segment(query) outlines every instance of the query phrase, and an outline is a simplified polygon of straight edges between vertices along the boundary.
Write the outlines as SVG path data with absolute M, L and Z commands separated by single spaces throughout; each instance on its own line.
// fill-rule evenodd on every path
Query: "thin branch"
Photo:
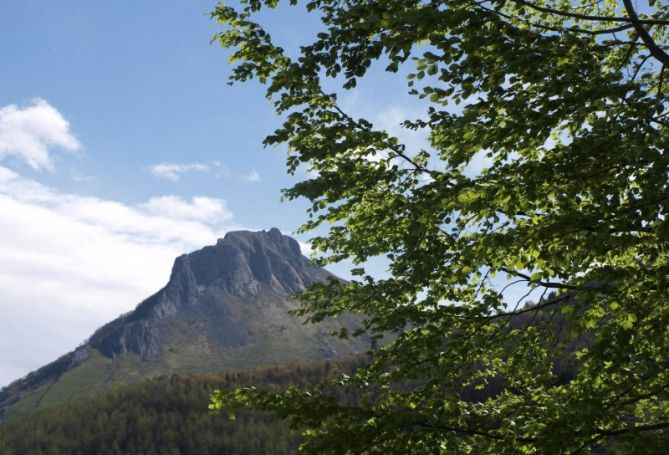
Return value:
M 536 287 L 532 287 L 527 293 L 519 298 L 516 303 L 512 311 L 508 313 L 506 320 L 502 324 L 498 326 L 496 331 L 494 331 L 488 338 L 490 342 L 496 337 L 498 333 L 506 329 L 506 328 L 511 321 L 512 315 L 516 313 L 518 308 L 523 300 L 527 298 L 530 294 L 536 290 Z M 527 327 L 528 327 L 532 324 L 528 324 Z M 487 320 L 491 319 L 485 318 Z
M 650 52 L 652 56 L 664 65 L 669 65 L 669 55 L 661 48 L 657 44 L 643 26 L 643 22 L 639 19 L 633 6 L 631 0 L 622 0 L 629 18 L 629 19 L 640 37 Z
M 480 283 L 472 299 L 470 300 L 475 301 L 476 301 L 480 292 L 483 287 L 484 284 L 491 272 L 491 268 L 489 267 L 486 273 L 482 278 Z
M 536 319 L 537 315 L 538 315 L 540 310 L 535 308 L 535 311 L 531 319 L 528 324 L 528 327 L 531 327 Z M 542 294 L 539 299 L 539 302 L 541 302 L 548 291 L 548 288 L 545 288 Z M 547 326 L 544 326 L 544 330 L 546 327 Z
M 528 25 L 536 28 L 560 33 L 565 32 L 580 33 L 592 35 L 614 34 L 618 32 L 633 28 L 633 24 L 626 24 L 608 29 L 596 30 L 590 30 L 577 27 L 559 27 L 542 24 L 523 19 L 513 17 L 504 13 L 485 6 L 483 4 L 477 3 L 477 7 L 487 12 L 495 14 L 502 18 L 509 20 L 513 20 L 516 19 L 521 20 Z M 616 39 L 615 45 L 627 44 L 627 42 Z M 505 24 L 509 25 L 511 24 L 507 23 Z
M 542 12 L 570 18 L 592 21 L 609 22 L 630 22 L 634 23 L 634 19 L 622 17 L 590 15 L 568 12 L 534 4 L 525 0 L 511 0 L 514 2 L 528 7 L 535 10 Z M 636 21 L 642 24 L 651 25 L 669 25 L 669 21 L 653 19 L 641 20 L 637 18 Z
M 624 58 L 616 70 L 616 72 L 620 71 L 626 65 L 630 58 L 633 52 L 637 45 L 637 41 L 634 41 L 630 46 Z
M 399 148 L 390 144 L 386 144 L 387 148 L 389 149 L 399 157 L 411 164 L 415 170 L 426 173 L 432 177 L 436 177 L 439 173 L 420 165 L 407 155 Z M 369 132 L 372 130 L 362 125 L 341 109 L 333 100 L 332 105 L 339 114 L 354 127 L 362 131 Z M 320 91 L 321 95 L 327 98 L 331 98 L 321 88 Z
M 545 308 L 567 300 L 572 297 L 572 293 L 568 293 L 554 299 L 548 300 L 544 303 L 535 305 L 524 309 L 511 312 L 503 313 L 497 313 L 483 318 L 487 320 L 491 320 L 503 317 L 516 316 Z
M 658 88 L 658 97 L 661 97 L 662 95 L 662 85 L 663 83 L 665 70 L 666 66 L 662 64 L 662 68 L 660 74 Z
M 528 280 L 524 279 L 518 279 L 520 280 L 513 281 L 504 286 L 501 290 L 500 293 L 504 293 L 506 290 L 507 289 L 513 285 L 517 284 L 521 282 L 525 282 Z
M 636 388 L 648 380 L 655 379 L 656 375 L 651 373 L 646 375 L 635 381 L 630 386 L 614 397 L 611 401 L 604 405 L 604 409 L 607 409 L 617 404 L 620 400 L 626 396 Z M 669 386 L 669 381 L 659 386 L 660 391 L 657 386 L 651 391 L 645 394 L 637 395 L 619 404 L 622 406 L 636 402 L 642 399 L 646 399 L 658 394 L 661 391 L 665 391 Z M 666 364 L 662 366 L 666 369 L 667 365 Z
M 570 27 L 566 29 L 568 31 L 593 35 L 613 34 L 617 32 L 623 31 L 634 27 L 632 24 L 626 24 L 620 26 L 606 29 L 596 30 L 589 30 L 576 27 Z M 621 41 L 617 44 L 626 43 Z
M 452 432 L 473 436 L 481 436 L 496 440 L 505 440 L 509 438 L 494 433 L 470 428 L 454 427 L 442 425 L 435 425 L 424 422 L 412 422 L 412 425 L 437 430 Z M 533 438 L 524 438 L 514 438 L 514 440 L 527 443 L 537 441 Z
M 640 71 L 646 62 L 651 56 L 652 55 L 649 55 L 645 56 L 637 66 L 637 67 L 632 77 L 631 76 L 631 81 L 635 81 Z
M 454 427 L 443 425 L 435 425 L 424 422 L 412 422 L 412 425 L 431 429 L 458 433 L 473 436 L 480 436 L 496 440 L 506 440 L 506 437 L 491 432 L 470 428 Z M 669 422 L 659 422 L 654 424 L 631 426 L 627 428 L 622 428 L 613 430 L 595 429 L 594 434 L 604 436 L 616 436 L 627 433 L 634 432 L 644 432 L 661 430 L 669 427 Z M 522 438 L 514 438 L 515 441 L 526 443 L 536 442 L 537 438 Z M 575 433 L 578 434 L 583 434 L 583 430 Z
M 661 120 L 661 117 L 651 116 L 647 116 L 644 118 L 652 123 L 654 123 L 667 127 L 669 127 L 669 122 Z M 632 105 L 627 98 L 622 98 L 622 101 L 626 104 L 631 108 L 636 108 L 636 106 Z M 639 124 L 641 125 L 641 120 L 639 120 Z M 662 202 L 662 200 L 660 200 L 656 202 Z
M 507 268 L 505 267 L 501 267 L 500 270 L 509 274 L 523 279 L 527 281 L 528 283 L 535 284 L 539 286 L 547 288 L 560 289 L 569 289 L 574 290 L 578 289 L 576 286 L 562 283 L 550 282 L 545 282 L 537 280 L 533 280 L 530 276 Z
M 606 436 L 615 436 L 631 432 L 640 432 L 653 431 L 660 430 L 665 428 L 669 428 L 669 422 L 661 422 L 653 424 L 645 425 L 631 426 L 627 428 L 623 428 L 614 430 L 604 430 L 600 429 L 596 430 L 596 434 L 600 434 Z

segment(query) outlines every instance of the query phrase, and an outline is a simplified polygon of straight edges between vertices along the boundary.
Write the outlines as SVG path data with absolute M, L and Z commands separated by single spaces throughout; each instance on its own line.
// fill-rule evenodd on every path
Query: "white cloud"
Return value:
M 228 178 L 232 175 L 229 169 L 223 165 L 218 161 L 214 161 L 208 164 L 198 163 L 173 163 L 165 162 L 152 165 L 149 169 L 152 175 L 158 178 L 170 180 L 176 182 L 180 180 L 184 174 L 191 172 L 197 172 L 208 173 L 217 178 Z M 243 175 L 238 175 L 238 177 L 247 182 L 256 183 L 262 180 L 260 174 L 255 170 Z
M 229 178 L 231 175 L 231 171 L 220 162 L 218 161 L 213 161 L 211 164 L 214 169 L 214 173 L 215 177 L 220 178 Z
M 487 150 L 483 150 L 474 154 L 470 160 L 465 167 L 464 171 L 464 175 L 470 178 L 474 178 L 480 175 L 483 170 L 493 165 L 493 159 L 487 156 Z
M 246 182 L 256 183 L 261 181 L 261 177 L 259 173 L 255 170 L 252 170 L 250 173 L 245 176 L 244 175 L 244 180 L 248 181 Z
M 372 123 L 379 129 L 387 131 L 390 135 L 398 138 L 407 147 L 407 151 L 410 155 L 414 155 L 421 149 L 429 149 L 426 130 L 414 130 L 408 129 L 402 126 L 403 121 L 419 118 L 425 114 L 416 108 L 412 110 L 397 106 L 393 106 L 375 114 L 372 119 Z
M 79 141 L 71 134 L 69 122 L 54 108 L 47 101 L 37 98 L 32 101 L 28 106 L 22 107 L 12 104 L 0 108 L 0 159 L 12 157 L 24 162 L 34 169 L 49 169 L 53 167 L 49 149 L 58 148 L 71 152 L 78 151 L 81 147 Z
M 199 163 L 182 164 L 176 163 L 159 163 L 151 166 L 150 171 L 156 177 L 174 181 L 179 181 L 182 175 L 188 172 L 194 171 L 199 172 L 209 172 L 210 168 L 208 165 Z
M 147 212 L 157 216 L 166 216 L 177 219 L 197 221 L 222 223 L 231 221 L 232 217 L 231 213 L 227 211 L 225 201 L 221 199 L 214 199 L 206 197 L 194 197 L 190 203 L 177 196 L 163 196 L 149 199 L 147 202 L 141 205 Z
M 412 156 L 418 153 L 421 149 L 430 150 L 427 130 L 412 130 L 404 127 L 402 123 L 406 120 L 415 120 L 426 116 L 424 103 L 416 102 L 404 105 L 385 105 L 381 106 L 361 97 L 359 90 L 352 90 L 345 93 L 340 100 L 340 104 L 345 112 L 355 118 L 361 117 L 370 121 L 374 126 L 374 130 L 384 130 L 390 135 L 397 138 L 406 148 L 407 155 Z M 388 151 L 382 150 L 375 155 L 365 156 L 369 161 L 376 162 L 387 159 Z
M 0 249 L 0 326 L 0 386 L 52 360 L 75 347 L 102 324 L 131 309 L 166 283 L 175 256 L 213 243 L 227 231 L 236 228 L 223 199 L 198 197 L 188 200 L 173 196 L 157 197 L 133 206 L 114 201 L 60 192 L 23 177 L 4 167 L 0 167 L 0 214 Z
M 299 244 L 301 252 L 304 256 L 311 257 L 314 253 L 314 251 L 310 244 L 306 242 L 301 242 L 300 240 Z
M 422 149 L 432 151 L 428 138 L 428 129 L 410 130 L 401 124 L 406 120 L 414 120 L 426 117 L 426 104 L 417 100 L 400 105 L 381 105 L 362 98 L 359 90 L 355 89 L 345 93 L 340 102 L 343 110 L 354 117 L 364 117 L 373 123 L 375 129 L 382 130 L 395 137 L 406 146 L 406 155 L 413 156 Z M 484 150 L 476 153 L 465 167 L 464 172 L 468 177 L 474 177 L 480 174 L 483 169 L 490 167 L 493 163 Z M 374 155 L 367 155 L 366 159 L 372 162 L 377 162 L 387 159 L 389 155 L 388 151 L 383 150 Z M 429 182 L 431 177 L 424 174 L 421 178 L 423 184 Z M 428 165 L 440 164 L 434 156 Z M 461 104 L 475 101 L 476 97 L 472 96 Z

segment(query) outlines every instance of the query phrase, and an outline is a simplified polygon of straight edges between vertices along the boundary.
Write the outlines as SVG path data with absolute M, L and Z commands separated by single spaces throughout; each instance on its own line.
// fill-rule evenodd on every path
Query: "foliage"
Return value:
M 636 12 L 631 1 L 537 0 L 309 0 L 305 7 L 323 22 L 323 30 L 292 59 L 256 21 L 256 14 L 277 6 L 279 0 L 242 0 L 239 9 L 219 5 L 212 15 L 226 28 L 215 38 L 231 52 L 232 82 L 256 79 L 263 83 L 284 124 L 266 138 L 265 145 L 288 144 L 287 169 L 294 174 L 302 166 L 318 174 L 284 191 L 287 199 L 306 197 L 313 203 L 304 231 L 328 229 L 312 243 L 330 262 L 348 258 L 359 264 L 357 280 L 315 288 L 303 297 L 303 311 L 314 321 L 352 311 L 367 315 L 366 329 L 377 338 L 389 331 L 402 332 L 396 342 L 374 348 L 372 365 L 340 383 L 366 394 L 357 406 L 343 406 L 325 395 L 292 390 L 270 396 L 253 390 L 215 396 L 214 405 L 230 404 L 271 410 L 304 428 L 306 453 L 574 453 L 608 445 L 624 452 L 658 453 L 669 426 L 669 338 L 667 205 L 669 201 L 666 75 L 669 14 L 666 2 L 656 1 Z M 346 113 L 338 104 L 339 97 L 379 65 L 398 77 L 407 73 L 407 90 L 426 106 L 422 117 L 405 119 L 404 128 L 425 133 L 429 146 L 414 150 L 368 120 Z M 504 281 L 535 290 L 540 303 L 526 309 L 505 299 Z M 387 257 L 392 278 L 376 280 L 364 273 L 365 260 L 378 255 Z M 464 391 L 502 380 L 503 390 L 480 400 L 465 400 Z M 557 363 L 578 364 L 577 375 L 564 383 L 555 376 Z M 523 327 L 512 322 L 521 316 L 564 315 L 564 327 L 557 330 L 554 317 L 539 318 Z M 590 340 L 571 353 L 573 339 Z M 397 382 L 415 380 L 415 387 L 397 388 Z M 481 172 L 472 171 L 471 164 L 488 163 Z
M 239 373 L 164 376 L 115 389 L 94 397 L 42 411 L 26 417 L 0 425 L 0 451 L 3 455 L 44 454 L 220 454 L 287 454 L 296 452 L 300 439 L 288 430 L 287 425 L 266 414 L 254 412 L 239 412 L 234 423 L 206 413 L 208 398 L 214 389 L 253 386 L 265 390 L 280 389 L 291 385 L 303 388 L 337 372 L 351 371 L 362 359 L 349 359 L 328 362 L 251 370 Z M 342 403 L 351 402 L 352 397 L 341 396 Z

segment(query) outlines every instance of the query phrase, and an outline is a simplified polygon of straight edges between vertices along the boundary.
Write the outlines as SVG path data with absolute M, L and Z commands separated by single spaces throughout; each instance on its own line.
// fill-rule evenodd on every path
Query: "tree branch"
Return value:
M 532 306 L 524 309 L 511 312 L 502 313 L 498 313 L 486 317 L 483 319 L 491 320 L 503 317 L 515 316 L 539 310 L 556 304 L 563 301 L 567 300 L 572 297 L 572 293 L 568 293 L 554 299 L 549 300 L 543 303 Z
M 412 158 L 407 155 L 399 148 L 390 144 L 386 144 L 387 148 L 389 149 L 399 157 L 412 165 L 416 171 L 422 172 L 427 174 L 434 178 L 438 173 L 416 163 Z M 369 132 L 370 129 L 362 125 L 341 109 L 336 102 L 332 101 L 332 105 L 336 111 L 354 127 L 362 131 Z M 321 88 L 320 91 L 321 95 L 330 98 Z
M 500 270 L 511 275 L 521 278 L 525 280 L 529 283 L 538 285 L 539 286 L 547 288 L 562 289 L 567 289 L 574 290 L 578 288 L 576 286 L 562 283 L 548 282 L 544 282 L 536 280 L 532 280 L 530 276 L 507 268 L 505 267 L 501 267 Z
M 608 29 L 596 30 L 589 30 L 577 27 L 563 27 L 551 26 L 530 21 L 529 20 L 521 19 L 528 25 L 540 29 L 559 33 L 563 32 L 580 33 L 597 36 L 598 35 L 611 34 L 633 28 L 633 25 L 629 23 Z M 486 7 L 481 3 L 477 3 L 477 7 L 487 12 L 495 14 L 504 19 L 513 20 L 514 17 L 491 8 Z M 623 44 L 628 44 L 628 43 L 617 40 L 614 44 L 618 45 Z
M 577 13 L 573 13 L 537 5 L 525 0 L 511 0 L 514 2 L 538 11 L 542 12 L 570 18 L 592 21 L 609 22 L 630 22 L 634 23 L 634 19 L 622 17 L 608 16 L 589 15 Z M 669 25 L 669 21 L 656 19 L 642 20 L 636 18 L 637 22 L 648 25 Z
M 658 97 L 662 96 L 662 87 L 664 76 L 666 66 L 662 64 L 662 68 L 660 74 L 658 86 L 658 93 L 657 91 Z
M 630 44 L 628 51 L 619 66 L 617 67 L 616 72 L 620 71 L 622 68 L 626 66 L 635 48 L 636 48 L 637 44 L 636 40 Z
M 596 433 L 606 436 L 614 436 L 623 434 L 631 432 L 639 432 L 654 431 L 666 428 L 669 428 L 669 422 L 661 422 L 653 424 L 634 426 L 613 430 L 596 430 Z
M 653 57 L 654 57 L 665 66 L 669 64 L 669 55 L 661 48 L 657 44 L 643 26 L 643 22 L 639 19 L 633 6 L 631 0 L 622 0 L 630 21 Z M 513 0 L 516 1 L 524 1 L 522 0 Z
M 434 425 L 424 422 L 412 422 L 412 425 L 436 430 L 452 432 L 472 436 L 480 436 L 496 440 L 504 440 L 509 438 L 491 432 L 470 428 L 454 427 L 442 425 Z M 515 438 L 515 440 L 526 443 L 537 441 L 535 438 L 521 438 Z

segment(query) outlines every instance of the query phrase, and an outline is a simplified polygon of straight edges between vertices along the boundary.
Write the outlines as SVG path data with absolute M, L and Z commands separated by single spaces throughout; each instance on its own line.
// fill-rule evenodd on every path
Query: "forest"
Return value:
M 214 389 L 252 386 L 268 391 L 282 389 L 288 386 L 303 388 L 329 377 L 354 370 L 362 358 L 351 358 L 314 363 L 258 369 L 234 373 L 160 376 L 146 381 L 118 388 L 94 397 L 52 409 L 48 409 L 15 421 L 11 421 L 0 426 L 0 451 L 3 455 L 98 454 L 118 455 L 123 454 L 285 454 L 296 453 L 301 440 L 298 434 L 291 432 L 288 423 L 261 412 L 243 411 L 235 414 L 234 420 L 227 415 L 208 413 L 207 408 L 210 395 Z M 340 401 L 354 399 L 338 390 Z

